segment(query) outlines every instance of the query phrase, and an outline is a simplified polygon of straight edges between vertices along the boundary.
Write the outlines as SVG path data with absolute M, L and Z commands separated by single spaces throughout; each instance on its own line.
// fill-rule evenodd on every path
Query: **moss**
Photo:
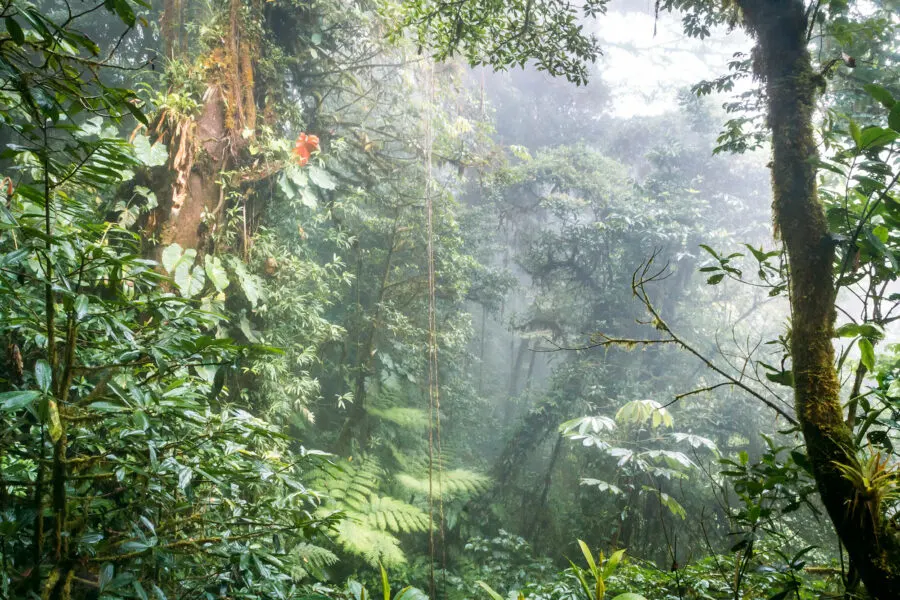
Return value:
M 255 87 L 253 61 L 253 56 L 257 50 L 255 43 L 242 43 L 240 53 L 241 88 L 243 92 L 243 96 L 244 128 L 255 131 L 256 127 L 256 118 Z
M 767 122 L 773 133 L 771 166 L 774 225 L 787 250 L 791 277 L 792 333 L 790 347 L 794 371 L 796 411 L 821 497 L 838 532 L 870 593 L 877 598 L 900 598 L 900 550 L 894 537 L 881 526 L 881 519 L 864 517 L 865 508 L 851 504 L 859 491 L 838 467 L 852 468 L 858 461 L 852 434 L 843 419 L 832 339 L 834 326 L 833 246 L 828 243 L 827 221 L 817 193 L 814 160 L 817 155 L 812 122 L 818 88 L 806 42 L 807 18 L 804 3 L 799 0 L 742 0 L 741 5 L 747 27 L 758 42 L 753 56 L 755 73 L 765 83 L 768 105 Z

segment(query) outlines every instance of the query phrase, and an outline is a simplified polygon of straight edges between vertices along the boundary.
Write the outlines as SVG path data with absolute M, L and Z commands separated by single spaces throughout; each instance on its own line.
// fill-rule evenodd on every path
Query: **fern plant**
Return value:
M 488 477 L 473 471 L 452 466 L 452 460 L 436 456 L 430 459 L 424 441 L 429 422 L 428 413 L 415 407 L 418 391 L 399 382 L 398 377 L 390 376 L 375 387 L 366 411 L 378 424 L 377 444 L 373 444 L 369 454 L 358 460 L 341 460 L 324 466 L 312 479 L 317 489 L 327 490 L 328 495 L 321 510 L 339 512 L 346 518 L 335 527 L 336 541 L 346 553 L 360 557 L 371 566 L 393 567 L 406 562 L 398 535 L 428 532 L 432 526 L 432 518 L 425 509 L 429 497 L 438 498 L 445 502 L 464 500 L 485 491 L 490 482 Z M 383 462 L 374 454 L 378 449 Z
M 417 496 L 427 497 L 430 491 L 435 497 L 439 496 L 445 501 L 467 499 L 484 492 L 489 486 L 491 481 L 489 477 L 471 470 L 459 468 L 452 468 L 452 458 L 446 450 L 442 456 L 434 456 L 430 462 L 428 455 L 423 452 L 411 456 L 395 451 L 394 456 L 400 466 L 400 471 L 394 478 L 405 490 Z
M 325 548 L 309 543 L 304 542 L 296 545 L 291 551 L 299 560 L 294 568 L 292 575 L 296 580 L 301 580 L 311 575 L 319 578 L 323 578 L 323 570 L 337 563 L 339 559 L 335 553 Z
M 430 516 L 418 507 L 381 493 L 380 486 L 386 475 L 376 460 L 370 456 L 358 461 L 346 460 L 324 466 L 312 479 L 320 488 L 327 490 L 328 495 L 320 511 L 341 512 L 346 518 L 335 527 L 336 541 L 346 552 L 360 557 L 371 566 L 382 564 L 389 567 L 405 563 L 405 557 L 395 534 L 424 532 L 430 529 Z

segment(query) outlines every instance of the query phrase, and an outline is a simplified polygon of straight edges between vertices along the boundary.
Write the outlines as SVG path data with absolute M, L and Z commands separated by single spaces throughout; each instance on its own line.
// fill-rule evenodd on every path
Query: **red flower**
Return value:
M 301 166 L 305 166 L 308 162 L 312 153 L 319 150 L 319 138 L 314 135 L 308 135 L 305 133 L 300 133 L 295 144 L 293 151 L 294 156 L 296 157 L 297 163 Z

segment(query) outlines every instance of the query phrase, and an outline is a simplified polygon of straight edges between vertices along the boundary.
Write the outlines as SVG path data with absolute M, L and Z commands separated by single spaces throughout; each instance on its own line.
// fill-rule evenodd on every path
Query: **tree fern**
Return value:
M 299 580 L 304 578 L 311 574 L 319 577 L 322 570 L 338 562 L 339 558 L 336 554 L 329 550 L 313 544 L 304 542 L 296 545 L 291 552 L 298 560 L 291 573 L 294 578 Z
M 372 407 L 368 408 L 368 413 L 381 419 L 395 424 L 406 429 L 424 430 L 428 425 L 428 418 L 424 410 L 419 409 L 394 406 L 384 408 Z
M 374 529 L 396 532 L 420 532 L 428 530 L 430 520 L 428 514 L 414 506 L 387 496 L 380 497 L 373 494 L 369 499 L 368 503 L 357 512 L 347 515 L 351 517 L 357 517 L 359 521 L 366 524 Z
M 343 549 L 349 553 L 361 557 L 370 565 L 374 567 L 381 564 L 388 568 L 395 567 L 406 562 L 405 556 L 399 545 L 399 540 L 388 532 L 371 528 L 364 524 L 351 519 L 346 519 L 337 526 L 337 538 Z
M 312 568 L 319 569 L 334 565 L 339 560 L 336 554 L 329 550 L 316 545 L 304 542 L 294 547 L 293 553 Z
M 430 488 L 434 495 L 439 495 L 445 500 L 474 496 L 486 490 L 490 483 L 490 478 L 484 475 L 471 470 L 458 468 L 451 468 L 452 456 L 448 456 L 449 452 L 444 452 L 442 457 L 434 456 L 432 468 L 429 469 L 429 458 L 425 453 L 421 453 L 410 456 L 395 452 L 394 455 L 403 470 L 396 477 L 396 481 L 407 490 L 418 495 L 427 496 Z M 429 484 L 429 470 L 433 473 Z
M 378 462 L 371 458 L 364 458 L 358 462 L 342 461 L 324 466 L 313 476 L 311 486 L 315 489 L 327 490 L 327 495 L 343 508 L 358 506 L 367 502 L 370 496 L 377 491 L 379 484 L 384 474 Z
M 405 430 L 418 431 L 425 430 L 429 424 L 428 416 L 424 410 L 407 406 L 410 402 L 409 395 L 403 384 L 391 377 L 388 381 L 382 382 L 370 406 L 366 409 L 369 414 L 383 421 L 387 421 Z
M 436 495 L 441 495 L 445 500 L 476 495 L 487 489 L 490 483 L 490 478 L 482 474 L 463 469 L 454 469 L 439 473 L 434 471 L 432 478 L 431 485 L 432 492 Z M 422 495 L 429 495 L 429 482 L 427 474 L 399 473 L 396 478 L 399 483 L 411 492 Z
M 347 552 L 361 557 L 373 567 L 380 563 L 389 566 L 406 562 L 395 533 L 410 533 L 427 531 L 430 526 L 430 517 L 422 509 L 397 499 L 379 493 L 379 485 L 384 479 L 384 473 L 377 461 L 369 456 L 357 462 L 342 461 L 324 466 L 311 480 L 318 489 L 328 490 L 321 512 L 342 511 L 346 518 L 335 527 L 336 541 Z

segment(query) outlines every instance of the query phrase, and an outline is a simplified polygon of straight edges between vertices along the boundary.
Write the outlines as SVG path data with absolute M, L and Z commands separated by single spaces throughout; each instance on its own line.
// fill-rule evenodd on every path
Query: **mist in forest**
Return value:
M 900 7 L 895 0 L 581 0 L 387 0 L 375 3 L 338 0 L 4 0 L 0 10 L 0 599 L 165 599 L 420 600 L 793 600 L 900 598 L 900 468 L 895 449 L 900 401 L 897 317 L 900 264 L 900 87 Z
M 757 362 L 778 362 L 765 343 L 784 333 L 785 299 L 726 280 L 711 288 L 700 270 L 737 251 L 753 260 L 745 244 L 766 252 L 773 250 L 765 150 L 712 155 L 727 114 L 721 106 L 730 95 L 718 93 L 697 97 L 690 88 L 725 71 L 737 52 L 749 53 L 750 39 L 738 33 L 710 44 L 688 39 L 675 15 L 656 15 L 644 2 L 614 4 L 597 30 L 604 50 L 587 85 L 579 88 L 531 68 L 504 72 L 470 69 L 467 80 L 494 120 L 495 139 L 514 148 L 519 178 L 494 228 L 486 233 L 492 250 L 484 263 L 511 276 L 510 290 L 492 305 L 471 304 L 471 318 L 475 332 L 470 346 L 479 394 L 492 398 L 483 418 L 508 424 L 514 432 L 511 437 L 497 437 L 484 447 L 485 454 L 501 464 L 499 494 L 521 507 L 515 528 L 548 554 L 566 544 L 567 526 L 550 522 L 542 507 L 571 501 L 571 491 L 555 490 L 553 483 L 571 478 L 571 463 L 557 435 L 560 425 L 581 414 L 613 416 L 621 404 L 648 400 L 665 406 L 684 435 L 705 435 L 712 426 L 718 446 L 749 444 L 755 458 L 765 449 L 758 433 L 770 430 L 778 416 L 761 410 L 742 390 L 679 396 L 707 386 L 715 377 L 700 359 L 666 344 L 603 343 L 606 335 L 627 340 L 665 340 L 652 323 L 654 317 L 631 292 L 632 275 L 652 259 L 651 272 L 660 279 L 647 285 L 648 301 L 678 337 L 731 373 L 752 377 L 772 385 Z M 489 207 L 482 181 L 465 184 L 465 204 L 479 219 Z M 705 424 L 694 420 L 696 406 L 718 405 L 720 415 Z M 630 523 L 613 536 L 659 536 L 659 530 L 648 524 L 646 532 Z M 569 434 L 589 448 L 593 442 L 581 423 L 569 424 Z M 671 526 L 673 538 L 700 534 L 676 519 Z M 674 549 L 660 547 L 654 558 L 666 563 Z M 657 214 L 685 226 L 676 230 L 658 220 Z M 683 540 L 680 552 L 686 557 L 696 550 Z M 607 483 L 592 475 L 587 478 L 603 489 Z M 750 81 L 736 83 L 738 92 L 752 87 Z M 786 394 L 780 394 L 785 410 L 791 411 Z M 643 520 L 634 514 L 622 520 Z

